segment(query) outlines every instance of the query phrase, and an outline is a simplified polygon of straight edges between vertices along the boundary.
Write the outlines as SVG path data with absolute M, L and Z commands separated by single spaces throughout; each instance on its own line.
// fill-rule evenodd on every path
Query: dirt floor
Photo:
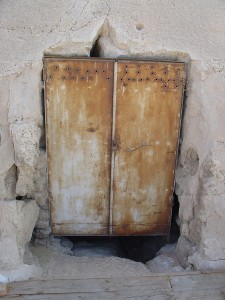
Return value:
M 43 271 L 41 277 L 51 279 L 68 279 L 91 278 L 100 278 L 123 277 L 148 276 L 151 272 L 143 263 L 132 261 L 128 259 L 121 258 L 114 256 L 108 256 L 108 250 L 106 257 L 103 252 L 102 255 L 75 256 L 69 247 L 62 247 L 59 240 L 55 239 L 51 239 L 47 245 L 35 245 L 31 247 L 32 254 L 36 256 Z

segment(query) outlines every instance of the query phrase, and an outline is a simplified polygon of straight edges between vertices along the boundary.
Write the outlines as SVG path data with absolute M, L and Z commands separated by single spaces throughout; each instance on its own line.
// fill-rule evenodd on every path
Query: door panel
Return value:
M 113 194 L 111 206 L 112 212 L 112 226 L 111 230 L 113 235 L 146 235 L 169 234 L 171 211 L 171 203 L 174 185 L 174 172 L 180 123 L 184 76 L 184 63 L 166 63 L 140 62 L 118 61 L 116 104 L 114 146 Z
M 51 212 L 51 226 L 54 234 L 71 235 L 107 235 L 109 227 L 109 203 L 110 181 L 111 145 L 112 102 L 113 92 L 113 61 L 97 61 L 85 59 L 50 59 L 45 59 L 46 81 L 45 79 L 46 101 L 47 145 L 48 153 L 48 169 Z
M 54 235 L 150 235 L 169 234 L 171 211 L 171 202 L 173 190 L 176 155 L 179 132 L 184 80 L 184 63 L 175 63 L 122 61 L 118 62 L 98 59 L 59 59 L 47 58 L 45 62 L 46 117 L 49 185 L 51 212 L 51 225 Z M 114 63 L 116 67 L 114 72 Z

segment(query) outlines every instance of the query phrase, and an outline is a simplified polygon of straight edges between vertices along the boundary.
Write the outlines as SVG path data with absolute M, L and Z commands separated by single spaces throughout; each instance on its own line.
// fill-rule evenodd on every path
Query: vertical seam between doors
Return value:
M 114 180 L 114 176 L 115 156 L 115 151 L 114 153 L 113 148 L 115 137 L 116 117 L 116 110 L 117 90 L 117 62 L 115 62 L 114 65 L 114 77 L 113 96 L 113 107 L 112 126 L 112 141 L 111 146 L 112 144 L 111 161 L 111 169 L 110 188 L 110 204 L 109 223 L 109 235 L 112 235 L 113 233 L 112 225 L 113 219 L 113 198 Z

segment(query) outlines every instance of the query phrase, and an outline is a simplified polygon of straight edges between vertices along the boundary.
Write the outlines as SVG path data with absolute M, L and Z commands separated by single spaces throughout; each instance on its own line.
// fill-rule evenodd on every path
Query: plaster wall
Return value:
M 41 77 L 43 55 L 76 55 L 89 56 L 92 47 L 97 38 L 100 46 L 100 54 L 104 57 L 122 57 L 145 58 L 157 60 L 177 60 L 187 62 L 187 87 L 184 108 L 184 116 L 180 142 L 181 146 L 176 173 L 176 191 L 180 204 L 181 237 L 178 243 L 177 254 L 183 266 L 193 265 L 196 269 L 225 268 L 225 121 L 225 2 L 221 0 L 201 0 L 197 1 L 169 0 L 160 1 L 154 0 L 103 0 L 69 0 L 65 1 L 37 0 L 1 0 L 0 5 L 0 161 L 0 199 L 1 203 L 0 218 L 5 221 L 0 223 L 0 262 L 5 263 L 7 258 L 2 261 L 1 257 L 8 255 L 5 249 L 10 248 L 9 257 L 15 252 L 18 258 L 14 265 L 23 263 L 24 251 L 21 250 L 31 237 L 31 232 L 27 231 L 22 243 L 18 241 L 11 223 L 18 229 L 18 220 L 24 221 L 29 228 L 33 228 L 37 218 L 37 208 L 41 208 L 36 226 L 36 237 L 40 240 L 46 238 L 50 233 L 46 168 L 47 162 L 44 144 L 43 97 L 43 88 Z M 28 225 L 26 217 L 21 218 L 21 209 L 14 210 L 13 218 L 2 218 L 13 206 L 19 208 L 21 201 L 26 208 L 26 214 L 32 216 Z

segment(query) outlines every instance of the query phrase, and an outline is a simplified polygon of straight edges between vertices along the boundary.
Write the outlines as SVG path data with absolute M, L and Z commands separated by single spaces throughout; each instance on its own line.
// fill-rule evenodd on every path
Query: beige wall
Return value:
M 197 1 L 169 0 L 160 1 L 156 0 L 107 0 L 78 0 L 53 1 L 47 0 L 1 0 L 0 5 L 0 130 L 1 137 L 0 148 L 0 197 L 2 209 L 0 214 L 4 214 L 12 202 L 16 203 L 15 197 L 20 196 L 35 199 L 41 208 L 37 226 L 39 238 L 43 238 L 49 233 L 48 220 L 46 164 L 46 153 L 40 146 L 40 139 L 43 135 L 43 120 L 41 102 L 41 81 L 42 59 L 44 54 L 81 55 L 88 55 L 95 40 L 100 35 L 101 56 L 114 57 L 122 56 L 167 60 L 180 60 L 188 63 L 187 86 L 182 134 L 182 146 L 176 174 L 176 190 L 180 203 L 181 238 L 178 247 L 178 253 L 183 265 L 193 264 L 197 269 L 225 267 L 225 121 L 225 2 L 221 0 L 201 0 Z M 4 254 L 3 248 L 8 246 L 3 234 L 0 238 L 0 256 Z M 4 232 L 4 227 L 1 223 L 0 233 Z M 29 201 L 23 200 L 25 207 Z M 17 240 L 13 245 L 17 249 Z M 10 231 L 5 235 L 10 238 Z

